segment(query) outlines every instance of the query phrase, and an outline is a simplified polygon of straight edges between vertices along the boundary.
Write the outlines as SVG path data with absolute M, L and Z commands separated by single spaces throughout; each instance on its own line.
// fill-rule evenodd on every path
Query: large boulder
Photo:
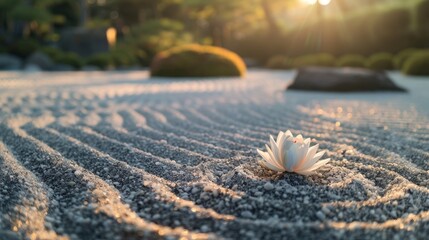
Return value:
M 22 63 L 20 59 L 19 58 L 12 55 L 6 54 L 0 54 L 0 70 L 18 70 L 22 67 Z
M 43 70 L 51 70 L 54 65 L 54 63 L 50 57 L 46 54 L 42 52 L 35 52 L 29 56 L 26 62 L 27 65 L 35 65 L 39 67 Z
M 313 91 L 344 92 L 367 91 L 406 91 L 406 90 L 398 86 L 389 78 L 385 72 L 381 71 L 376 71 L 358 68 L 339 68 L 317 67 L 299 68 L 295 81 L 287 88 L 289 89 Z

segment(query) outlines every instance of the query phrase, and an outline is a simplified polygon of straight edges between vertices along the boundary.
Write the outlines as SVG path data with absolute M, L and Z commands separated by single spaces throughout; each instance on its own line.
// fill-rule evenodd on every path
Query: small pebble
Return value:
M 241 211 L 241 216 L 245 218 L 252 218 L 253 216 L 251 212 L 249 211 L 243 211 L 242 213 Z
M 268 181 L 265 185 L 264 183 L 264 189 L 268 191 L 273 190 L 274 189 L 274 185 L 269 182 Z
M 325 214 L 323 212 L 319 211 L 315 213 L 317 214 L 316 215 L 320 220 L 324 221 L 326 218 Z

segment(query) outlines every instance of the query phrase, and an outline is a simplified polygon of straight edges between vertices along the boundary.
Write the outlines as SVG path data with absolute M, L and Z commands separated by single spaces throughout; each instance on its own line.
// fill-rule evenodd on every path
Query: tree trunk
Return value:
M 264 12 L 266 21 L 268 26 L 268 28 L 270 33 L 275 35 L 279 33 L 279 27 L 276 21 L 275 20 L 271 7 L 269 0 L 261 0 L 262 8 Z
M 85 0 L 80 0 L 80 27 L 84 27 L 86 24 L 88 16 L 88 10 L 87 1 Z

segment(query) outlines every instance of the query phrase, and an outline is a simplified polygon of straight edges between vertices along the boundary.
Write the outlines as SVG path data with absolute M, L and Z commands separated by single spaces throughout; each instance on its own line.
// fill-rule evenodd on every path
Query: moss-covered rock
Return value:
M 394 68 L 393 55 L 389 53 L 379 53 L 371 56 L 368 60 L 366 64 L 366 67 L 371 69 L 374 70 L 393 70 Z
M 219 47 L 196 45 L 187 45 L 183 46 L 177 47 L 158 53 L 152 62 L 150 69 L 152 76 L 177 77 L 207 77 L 230 76 L 243 76 L 246 71 L 246 67 L 244 61 L 236 54 L 228 50 Z
M 366 59 L 362 55 L 352 54 L 350 55 L 345 55 L 339 58 L 337 62 L 337 66 L 342 67 L 351 67 L 364 68 Z
M 406 60 L 406 61 L 402 69 L 403 73 L 408 75 L 425 76 L 429 76 L 429 51 L 423 51 L 414 54 Z

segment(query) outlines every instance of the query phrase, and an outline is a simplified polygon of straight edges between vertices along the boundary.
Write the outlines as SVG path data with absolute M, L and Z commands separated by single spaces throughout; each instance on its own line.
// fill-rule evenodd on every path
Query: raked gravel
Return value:
M 150 79 L 146 71 L 124 72 L 67 72 L 57 73 L 17 72 L 0 72 L 0 239 L 176 239 L 180 238 L 213 239 L 427 239 L 429 232 L 429 79 L 404 77 L 397 73 L 389 73 L 398 84 L 408 89 L 410 93 L 328 93 L 283 91 L 295 72 L 251 70 L 245 79 Z M 316 140 L 333 161 L 310 177 L 293 174 L 276 174 L 259 166 L 256 148 L 263 148 L 269 136 L 288 129 Z

